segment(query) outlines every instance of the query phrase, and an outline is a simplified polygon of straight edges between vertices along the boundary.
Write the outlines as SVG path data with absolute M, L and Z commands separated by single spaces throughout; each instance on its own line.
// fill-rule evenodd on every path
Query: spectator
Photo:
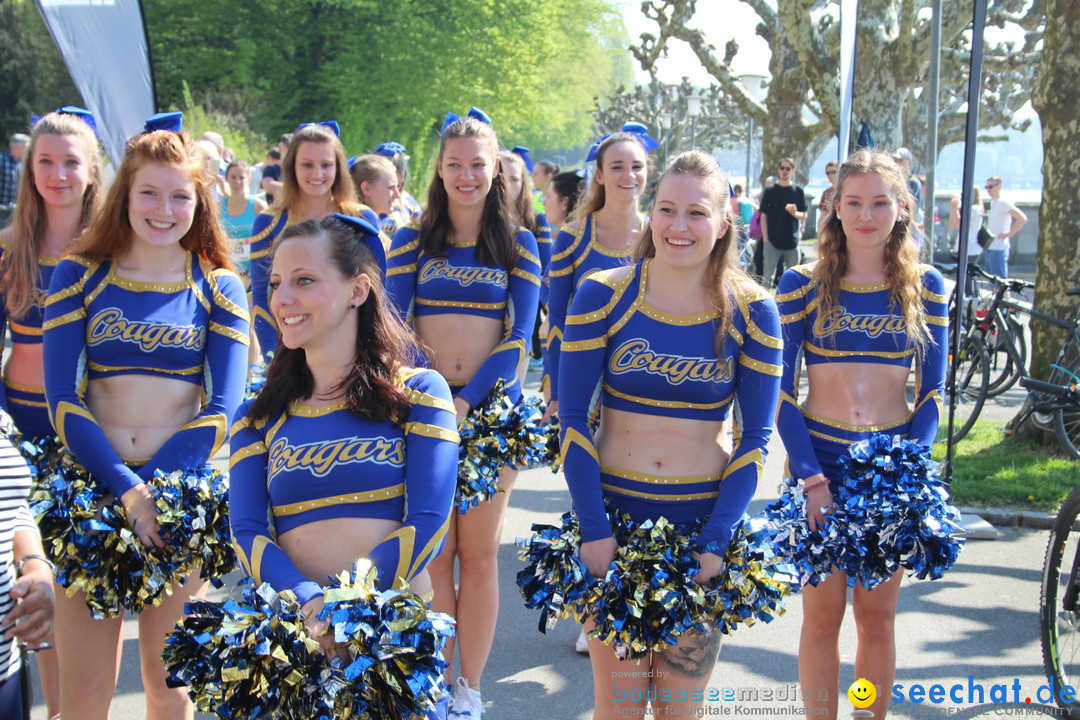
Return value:
M 912 175 L 914 160 L 911 150 L 905 147 L 900 147 L 893 153 L 893 157 L 901 167 L 909 190 L 915 202 L 916 207 L 921 207 L 922 199 L 921 185 Z
M 778 165 L 780 179 L 763 194 L 760 207 L 763 248 L 763 284 L 770 288 L 775 286 L 775 276 L 778 270 L 794 267 L 799 261 L 799 249 L 800 223 L 806 219 L 807 209 L 803 188 L 793 183 L 795 164 L 794 158 L 782 158 Z
M 280 160 L 285 157 L 289 146 L 295 133 L 286 133 L 280 137 L 277 148 L 268 152 L 267 165 L 264 165 L 261 186 L 266 195 L 267 205 L 272 207 L 275 197 L 282 191 L 281 169 Z M 277 154 L 274 165 L 270 165 L 270 159 L 275 151 Z
M 757 208 L 757 204 L 752 200 L 746 197 L 743 186 L 737 183 L 734 187 L 734 195 L 732 198 L 732 204 L 739 220 L 738 235 L 738 239 L 740 247 L 747 241 L 748 231 L 753 214 Z
M 833 205 L 832 201 L 835 189 L 838 171 L 838 162 L 831 161 L 826 164 L 826 175 L 830 184 L 822 193 L 818 206 L 818 212 L 816 225 L 818 234 L 820 234 L 821 229 L 824 225 L 828 214 L 832 212 Z
M 18 132 L 10 138 L 9 150 L 0 153 L 0 229 L 8 226 L 17 196 L 19 178 L 21 173 L 22 161 L 29 143 L 29 136 Z
M 1012 203 L 1001 198 L 1002 177 L 994 176 L 987 180 L 986 189 L 991 199 L 987 225 L 987 229 L 995 238 L 985 252 L 987 271 L 999 277 L 1008 277 L 1008 259 L 1011 245 L 1010 238 L 1017 233 L 1027 220 L 1027 216 Z
M 549 184 L 554 176 L 560 172 L 560 168 L 557 164 L 547 160 L 542 160 L 537 163 L 533 169 L 532 175 L 534 186 L 534 194 L 533 201 L 535 210 L 538 214 L 545 212 L 545 200 Z
M 229 198 L 229 188 L 221 171 L 222 160 L 220 152 L 215 144 L 209 140 L 201 139 L 196 142 L 196 146 L 203 156 L 205 168 L 215 204 L 219 204 L 225 198 Z

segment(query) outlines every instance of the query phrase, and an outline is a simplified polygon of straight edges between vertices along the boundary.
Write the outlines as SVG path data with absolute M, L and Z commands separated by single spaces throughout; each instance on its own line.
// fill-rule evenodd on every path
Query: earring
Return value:
M 357 305 L 354 303 L 353 303 L 349 305 L 350 310 L 351 309 L 356 309 Z

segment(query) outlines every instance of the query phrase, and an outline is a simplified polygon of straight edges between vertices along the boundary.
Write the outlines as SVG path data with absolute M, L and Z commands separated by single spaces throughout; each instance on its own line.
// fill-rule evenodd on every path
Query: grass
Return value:
M 971 432 L 954 447 L 952 494 L 955 505 L 982 507 L 1003 507 L 1055 513 L 1060 504 L 1075 487 L 1080 486 L 1080 461 L 1065 457 L 1057 444 L 1039 445 L 1028 439 L 1004 435 L 1000 423 L 978 420 Z M 939 443 L 933 447 L 933 459 L 945 460 L 945 444 Z

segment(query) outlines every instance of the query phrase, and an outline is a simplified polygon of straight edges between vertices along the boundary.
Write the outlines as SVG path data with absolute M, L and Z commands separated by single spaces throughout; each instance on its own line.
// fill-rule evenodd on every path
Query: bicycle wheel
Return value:
M 1055 520 L 1046 551 L 1043 571 L 1040 606 L 1040 637 L 1045 671 L 1053 690 L 1055 701 L 1072 716 L 1075 710 L 1080 717 L 1080 700 L 1064 705 L 1060 699 L 1060 689 L 1065 686 L 1077 687 L 1080 677 L 1080 609 L 1077 604 L 1080 593 L 1080 572 L 1080 530 L 1077 525 L 1077 517 L 1080 512 L 1080 488 L 1076 488 L 1062 505 Z
M 1027 366 L 1027 345 L 1022 326 L 1014 317 L 1008 317 L 1001 329 L 995 325 L 993 329 L 993 341 L 987 338 L 990 366 L 990 376 L 988 388 L 988 397 L 996 397 L 1014 386 Z M 1015 363 L 1008 349 L 1010 344 L 1020 359 L 1020 364 Z
M 955 404 L 953 433 L 949 438 L 953 442 L 957 442 L 969 432 L 977 419 L 987 396 L 987 390 L 989 378 L 989 360 L 986 348 L 980 341 L 972 337 L 967 337 L 961 340 L 959 360 L 956 366 L 956 381 L 954 386 L 950 375 L 946 383 L 946 401 Z M 944 441 L 947 436 L 947 421 L 940 424 L 937 441 Z M 954 387 L 954 395 L 950 398 L 949 391 Z
M 1053 412 L 1053 424 L 1058 441 L 1067 454 L 1076 459 L 1080 459 L 1080 405 L 1071 404 Z M 1080 361 L 1073 360 L 1072 364 L 1065 366 L 1071 368 L 1071 374 L 1056 368 L 1051 373 L 1049 382 L 1062 385 L 1071 385 L 1075 387 L 1080 379 Z

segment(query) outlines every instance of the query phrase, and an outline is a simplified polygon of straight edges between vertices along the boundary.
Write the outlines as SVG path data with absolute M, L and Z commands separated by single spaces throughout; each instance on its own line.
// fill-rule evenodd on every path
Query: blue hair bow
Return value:
M 297 128 L 297 132 L 308 126 L 322 126 L 332 131 L 336 137 L 340 138 L 340 127 L 336 120 L 330 120 L 314 123 L 301 123 Z
M 334 213 L 333 217 L 349 225 L 371 249 L 382 273 L 385 277 L 387 269 L 387 262 L 386 253 L 378 230 L 369 222 L 363 218 L 345 215 L 340 213 Z
M 347 160 L 347 167 L 351 170 L 354 166 L 359 156 L 350 156 Z
M 57 114 L 71 115 L 81 119 L 97 134 L 96 121 L 92 113 L 85 109 L 74 106 L 65 106 L 53 111 Z M 43 116 L 31 115 L 31 127 L 33 127 L 41 120 Z
M 406 154 L 407 152 L 406 148 L 400 143 L 392 141 L 380 143 L 372 152 L 376 154 L 391 158 L 398 154 Z
M 641 123 L 634 121 L 627 121 L 622 127 L 621 132 L 631 134 L 637 137 L 637 138 L 647 153 L 648 152 L 658 147 L 659 143 L 647 134 L 648 127 Z M 596 160 L 599 149 L 603 143 L 615 133 L 608 133 L 595 142 L 591 148 L 585 162 L 590 162 Z
M 530 173 L 533 172 L 534 167 L 530 157 L 530 148 L 520 146 L 516 146 L 510 151 L 513 153 L 519 155 L 522 159 L 526 168 Z
M 155 114 L 146 120 L 144 127 L 144 132 L 150 132 L 158 130 L 162 130 L 178 132 L 182 132 L 182 112 L 164 112 Z
M 471 107 L 466 116 L 471 117 L 485 124 L 491 125 L 491 119 L 485 112 L 475 107 Z M 448 112 L 442 124 L 439 135 L 443 135 L 448 127 L 454 122 L 461 118 L 453 112 Z

